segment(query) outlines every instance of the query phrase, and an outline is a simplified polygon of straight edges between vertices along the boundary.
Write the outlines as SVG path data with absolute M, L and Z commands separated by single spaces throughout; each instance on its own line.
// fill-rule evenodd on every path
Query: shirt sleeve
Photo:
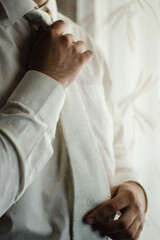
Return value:
M 107 65 L 105 60 L 103 58 L 103 65 L 102 63 L 103 68 L 104 82 L 104 88 L 106 99 L 106 103 L 112 117 L 112 123 L 113 129 L 112 127 L 113 135 L 112 133 L 113 138 L 112 140 L 113 144 L 113 148 L 115 163 L 115 172 L 113 182 L 116 185 L 121 184 L 125 182 L 132 181 L 136 182 L 140 184 L 141 183 L 141 179 L 139 174 L 137 170 L 132 164 L 130 158 L 129 160 L 128 155 L 124 139 L 124 127 L 118 109 L 115 104 L 112 95 L 112 82 L 109 73 Z
M 55 137 L 56 125 L 65 100 L 65 93 L 63 88 L 57 81 L 42 73 L 35 71 L 28 71 L 23 78 L 18 86 L 8 100 L 5 106 L 0 111 L 0 217 L 4 214 L 12 204 L 16 202 L 22 195 L 51 157 L 53 153 L 52 145 L 52 141 Z
M 146 192 L 143 186 L 142 180 L 138 171 L 132 164 L 128 157 L 126 146 L 124 140 L 124 130 L 122 122 L 120 116 L 119 112 L 115 105 L 113 107 L 113 114 L 114 134 L 114 139 L 113 144 L 114 148 L 115 160 L 115 175 L 114 184 L 117 185 L 121 184 L 125 182 L 131 182 L 129 181 L 135 182 L 141 187 L 144 193 L 146 201 L 146 207 L 145 211 L 147 211 L 148 205 L 148 200 Z
M 137 169 L 133 166 L 131 162 L 128 158 L 128 155 L 125 142 L 124 139 L 124 129 L 120 115 L 118 110 L 116 106 L 114 105 L 112 105 L 113 115 L 113 126 L 114 132 L 113 136 L 114 136 L 113 142 L 115 159 L 115 178 L 114 183 L 116 184 L 120 184 L 125 182 L 132 181 L 136 182 L 140 184 L 141 182 L 140 174 L 138 173 Z

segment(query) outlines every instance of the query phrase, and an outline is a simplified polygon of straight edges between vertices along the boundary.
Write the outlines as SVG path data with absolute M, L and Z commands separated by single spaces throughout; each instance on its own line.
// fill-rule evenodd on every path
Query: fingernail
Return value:
M 87 217 L 86 222 L 88 225 L 92 225 L 94 222 L 95 221 L 94 218 L 88 218 Z

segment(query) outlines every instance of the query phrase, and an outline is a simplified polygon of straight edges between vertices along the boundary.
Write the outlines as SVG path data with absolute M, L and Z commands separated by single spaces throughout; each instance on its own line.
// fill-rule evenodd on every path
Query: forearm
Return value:
M 2 216 L 6 211 L 15 201 L 19 191 L 20 179 L 19 168 L 18 163 L 17 154 L 15 150 L 10 142 L 1 132 L 0 135 L 0 216 Z
M 2 192 L 0 195 L 0 203 L 1 204 L 0 216 L 15 202 L 19 199 L 27 188 L 33 181 L 37 175 L 53 154 L 52 144 L 51 143 L 55 135 L 56 125 L 59 118 L 59 114 L 62 108 L 64 101 L 64 91 L 58 83 L 49 77 L 37 72 L 30 72 L 25 75 L 20 84 L 16 89 L 8 100 L 6 104 L 0 111 L 0 143 L 1 147 L 0 154 L 0 171 L 4 174 L 1 174 L 0 188 Z

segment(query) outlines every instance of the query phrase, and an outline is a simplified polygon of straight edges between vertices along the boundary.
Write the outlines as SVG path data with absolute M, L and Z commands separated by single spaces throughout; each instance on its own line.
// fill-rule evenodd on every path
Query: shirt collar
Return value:
M 38 8 L 37 4 L 32 0 L 0 0 L 0 1 L 4 8 L 11 24 L 13 24 L 21 18 L 26 14 L 35 8 Z M 54 21 L 56 20 L 57 12 L 57 6 L 55 0 L 49 0 L 46 4 L 46 5 L 50 10 L 52 13 L 54 17 Z

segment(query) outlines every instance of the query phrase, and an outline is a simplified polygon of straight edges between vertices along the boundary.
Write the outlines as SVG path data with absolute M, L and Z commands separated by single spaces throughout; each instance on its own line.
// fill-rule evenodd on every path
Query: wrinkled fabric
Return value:
M 73 239 L 77 240 L 100 239 L 99 235 L 93 231 L 90 227 L 83 223 L 82 219 L 86 213 L 104 201 L 110 198 L 110 186 L 127 181 L 140 181 L 138 175 L 131 165 L 127 158 L 126 150 L 123 141 L 123 129 L 111 97 L 111 90 L 112 84 L 108 72 L 106 63 L 100 51 L 84 31 L 70 20 L 57 12 L 55 2 L 51 0 L 45 5 L 50 11 L 54 20 L 63 19 L 66 23 L 66 31 L 75 35 L 77 40 L 83 40 L 86 44 L 86 48 L 94 51 L 94 56 L 88 65 L 84 67 L 74 83 L 64 91 L 59 83 L 44 74 L 34 71 L 27 71 L 27 66 L 30 50 L 33 42 L 34 30 L 26 15 L 38 6 L 32 6 L 31 1 L 25 1 L 22 7 L 18 0 L 14 2 L 17 8 L 12 12 L 11 4 L 8 0 L 1 2 L 5 8 L 0 7 L 0 28 L 1 42 L 0 57 L 2 64 L 0 70 L 1 89 L 0 94 L 1 100 L 0 123 L 0 143 L 2 147 L 0 167 L 3 172 L 0 183 L 1 198 L 0 203 L 1 214 L 0 225 L 0 239 L 32 240 L 39 239 L 53 239 L 62 240 Z M 10 51 L 6 55 L 6 49 Z

